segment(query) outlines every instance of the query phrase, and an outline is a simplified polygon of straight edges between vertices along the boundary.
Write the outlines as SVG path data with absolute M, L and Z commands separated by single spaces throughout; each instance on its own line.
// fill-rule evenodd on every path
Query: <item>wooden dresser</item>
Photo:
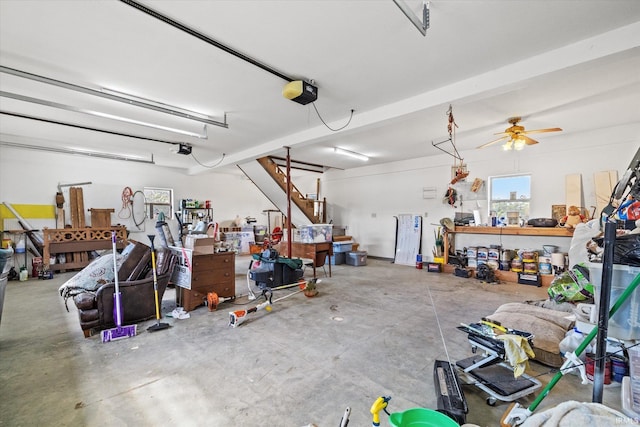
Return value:
M 191 289 L 176 287 L 176 301 L 178 305 L 184 307 L 185 311 L 190 311 L 203 304 L 208 292 L 215 292 L 221 297 L 230 297 L 235 296 L 235 255 L 232 251 L 227 253 L 203 254 L 194 254 L 192 262 Z

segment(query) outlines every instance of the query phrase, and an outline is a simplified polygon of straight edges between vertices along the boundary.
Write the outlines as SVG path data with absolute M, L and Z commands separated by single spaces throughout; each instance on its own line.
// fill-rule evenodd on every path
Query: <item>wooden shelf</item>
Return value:
M 476 234 L 507 235 L 538 236 L 547 236 L 572 237 L 574 229 L 572 228 L 554 227 L 497 227 L 475 226 L 456 226 L 454 231 L 447 231 L 447 233 Z
M 497 280 L 505 282 L 517 284 L 518 278 L 517 273 L 509 271 L 497 270 L 495 272 Z M 540 275 L 542 287 L 549 287 L 555 276 L 553 275 Z M 455 270 L 455 266 L 448 264 L 444 266 L 443 271 L 445 273 L 449 273 L 453 274 Z M 472 272 L 472 278 L 475 278 L 475 268 L 469 268 Z
M 444 262 L 447 267 L 448 261 L 451 242 L 450 239 L 456 234 L 473 234 L 496 235 L 529 236 L 573 237 L 574 228 L 552 227 L 498 227 L 476 226 L 457 226 L 452 230 L 445 230 L 444 243 Z M 517 274 L 509 271 L 496 271 L 496 275 L 499 280 L 517 283 Z M 553 275 L 541 275 L 543 286 L 548 286 L 553 278 Z M 444 268 L 452 273 L 454 269 L 452 265 L 451 268 Z

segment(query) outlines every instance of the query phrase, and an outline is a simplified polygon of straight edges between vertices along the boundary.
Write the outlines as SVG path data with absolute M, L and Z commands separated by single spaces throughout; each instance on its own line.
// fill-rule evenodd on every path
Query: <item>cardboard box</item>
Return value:
M 194 254 L 214 254 L 215 239 L 206 235 L 187 235 L 185 238 L 185 248 L 192 249 Z

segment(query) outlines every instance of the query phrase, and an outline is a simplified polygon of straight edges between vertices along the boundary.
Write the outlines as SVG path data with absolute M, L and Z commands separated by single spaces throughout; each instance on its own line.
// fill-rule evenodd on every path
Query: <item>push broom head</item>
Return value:
M 157 323 L 147 328 L 148 333 L 149 332 L 153 332 L 170 328 L 172 326 L 167 323 L 165 323 L 157 322 Z

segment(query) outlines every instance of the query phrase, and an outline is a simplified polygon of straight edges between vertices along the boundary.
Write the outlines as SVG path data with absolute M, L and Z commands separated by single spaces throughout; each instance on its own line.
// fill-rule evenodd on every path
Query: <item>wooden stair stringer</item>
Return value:
M 314 213 L 314 201 L 307 198 L 298 190 L 292 182 L 291 185 L 291 200 L 304 214 L 313 224 L 321 223 L 321 218 Z M 286 194 L 287 189 L 287 184 L 286 175 L 279 166 L 268 157 L 263 157 L 256 160 L 260 163 L 260 164 Z

